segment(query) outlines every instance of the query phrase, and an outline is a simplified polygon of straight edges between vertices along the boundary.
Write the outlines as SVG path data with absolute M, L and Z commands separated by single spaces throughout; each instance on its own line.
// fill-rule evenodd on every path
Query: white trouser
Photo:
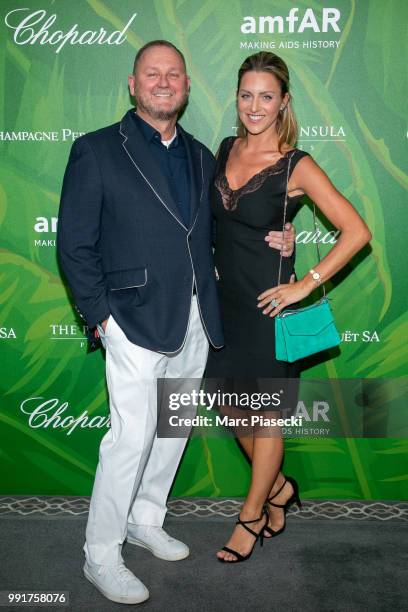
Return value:
M 156 437 L 157 413 L 157 378 L 202 378 L 208 352 L 208 342 L 200 319 L 196 296 L 193 295 L 187 333 L 184 345 L 177 353 L 166 355 L 142 348 L 130 342 L 111 315 L 103 337 L 106 350 L 106 373 L 110 404 L 111 426 L 101 441 L 98 463 L 90 506 L 84 550 L 88 561 L 95 564 L 114 565 L 122 562 L 121 549 L 127 530 L 127 522 L 138 524 L 162 526 L 166 512 L 166 500 L 187 440 L 186 438 L 160 438 Z

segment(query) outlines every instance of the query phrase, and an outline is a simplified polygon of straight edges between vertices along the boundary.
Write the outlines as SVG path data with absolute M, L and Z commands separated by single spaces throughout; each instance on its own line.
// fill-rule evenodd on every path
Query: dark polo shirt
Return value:
M 163 174 L 166 178 L 170 187 L 170 191 L 178 206 L 183 223 L 188 229 L 190 226 L 191 210 L 190 203 L 190 192 L 189 175 L 187 153 L 184 144 L 183 139 L 179 137 L 178 131 L 176 126 L 176 137 L 167 148 L 161 141 L 161 136 L 159 132 L 134 112 L 132 115 L 149 145 L 151 153 Z

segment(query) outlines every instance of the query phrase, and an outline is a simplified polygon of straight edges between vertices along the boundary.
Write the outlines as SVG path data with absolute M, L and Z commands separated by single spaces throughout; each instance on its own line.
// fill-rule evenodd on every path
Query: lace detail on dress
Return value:
M 226 210 L 232 211 L 236 209 L 240 198 L 245 195 L 253 192 L 260 188 L 265 181 L 270 176 L 280 174 L 285 170 L 287 156 L 290 151 L 282 156 L 278 161 L 271 165 L 266 167 L 254 175 L 242 186 L 238 189 L 232 190 L 229 185 L 226 175 L 226 164 L 235 138 L 231 138 L 226 147 L 220 171 L 215 180 L 214 183 L 220 194 L 222 199 L 223 205 Z

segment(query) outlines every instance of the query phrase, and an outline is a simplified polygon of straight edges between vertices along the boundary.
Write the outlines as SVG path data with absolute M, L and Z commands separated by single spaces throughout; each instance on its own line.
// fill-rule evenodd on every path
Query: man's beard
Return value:
M 151 102 L 150 97 L 148 98 L 143 95 L 139 93 L 135 93 L 135 99 L 137 108 L 143 111 L 152 118 L 157 120 L 166 121 L 178 116 L 181 111 L 187 103 L 188 99 L 188 92 L 186 91 L 183 96 L 182 100 L 174 104 L 174 106 L 169 109 L 165 110 L 160 109 L 160 107 L 155 107 Z

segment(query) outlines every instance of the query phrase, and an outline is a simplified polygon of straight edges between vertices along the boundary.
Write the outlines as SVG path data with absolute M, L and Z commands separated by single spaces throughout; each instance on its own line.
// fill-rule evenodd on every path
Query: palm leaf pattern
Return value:
M 335 38 L 322 33 L 240 35 L 243 15 L 287 14 L 294 4 L 287 0 L 272 5 L 264 0 L 231 0 L 228 4 L 213 0 L 156 0 L 152 2 L 97 0 L 60 5 L 48 0 L 41 5 L 49 14 L 56 13 L 58 26 L 65 31 L 76 21 L 81 29 L 122 29 L 134 11 L 138 14 L 122 46 L 66 46 L 58 56 L 49 45 L 16 45 L 2 18 L 0 45 L 0 76 L 5 94 L 0 101 L 1 126 L 4 131 L 57 131 L 60 139 L 56 143 L 1 142 L 2 162 L 0 169 L 0 327 L 17 329 L 17 340 L 1 340 L 5 357 L 1 385 L 3 393 L 0 407 L 1 457 L 8 469 L 1 485 L 3 493 L 42 493 L 90 494 L 101 430 L 80 430 L 69 436 L 59 429 L 32 429 L 18 407 L 28 397 L 56 398 L 69 403 L 69 414 L 108 415 L 103 359 L 100 353 L 87 354 L 79 341 L 51 342 L 50 326 L 79 324 L 72 309 L 69 294 L 59 275 L 54 249 L 35 246 L 35 238 L 55 239 L 54 233 L 36 234 L 33 229 L 37 217 L 57 217 L 61 182 L 71 141 L 61 139 L 61 128 L 84 133 L 118 120 L 131 104 L 125 83 L 136 51 L 148 40 L 165 37 L 175 43 L 185 55 L 192 84 L 189 106 L 182 120 L 184 127 L 215 152 L 221 139 L 232 132 L 236 124 L 235 101 L 236 73 L 241 62 L 252 51 L 240 48 L 240 40 L 276 41 L 276 52 L 284 57 L 291 69 L 295 106 L 301 125 L 343 125 L 347 142 L 298 143 L 311 152 L 341 191 L 352 201 L 368 223 L 374 235 L 371 247 L 358 257 L 330 285 L 333 308 L 340 331 L 378 331 L 380 342 L 343 342 L 340 356 L 335 352 L 303 373 L 305 378 L 398 377 L 405 376 L 407 323 L 403 300 L 404 279 L 401 269 L 401 254 L 405 249 L 406 210 L 400 205 L 407 185 L 407 173 L 402 169 L 404 120 L 406 108 L 405 27 L 408 5 L 393 0 L 383 3 L 337 0 L 343 30 L 335 37 L 341 42 L 336 50 L 278 48 L 279 41 Z M 396 499 L 406 497 L 406 439 L 287 439 L 285 471 L 299 477 L 304 497 Z M 245 495 L 249 481 L 248 464 L 232 439 L 211 438 L 200 432 L 191 439 L 172 492 L 176 495 L 207 496 Z M 298 275 L 315 263 L 314 245 L 298 245 Z M 311 212 L 306 205 L 296 217 L 297 232 L 311 229 Z M 299 13 L 310 7 L 320 14 L 321 2 L 300 0 Z M 14 0 L 2 2 L 2 15 L 16 8 Z M 347 407 L 338 399 L 339 416 L 347 423 Z M 23 5 L 39 10 L 30 0 Z M 322 219 L 321 228 L 333 229 Z

